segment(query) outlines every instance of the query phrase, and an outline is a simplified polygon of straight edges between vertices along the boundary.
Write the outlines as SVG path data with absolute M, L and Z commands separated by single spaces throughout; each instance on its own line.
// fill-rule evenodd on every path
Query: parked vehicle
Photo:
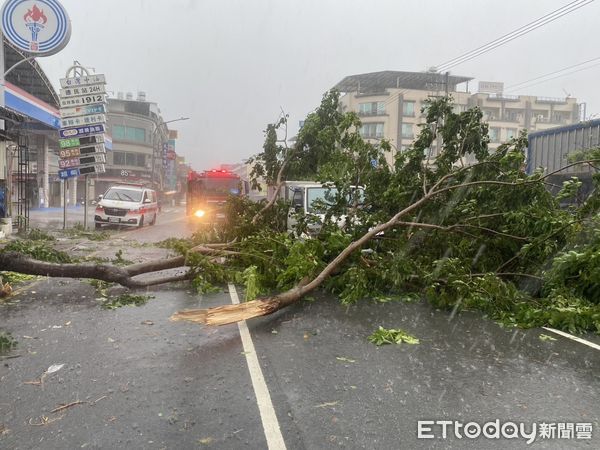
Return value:
M 155 191 L 142 185 L 136 185 L 124 184 L 110 187 L 103 195 L 99 196 L 99 200 L 96 207 L 94 220 L 96 229 L 108 224 L 141 227 L 145 224 L 154 225 L 157 219 L 158 210 L 157 195 Z
M 287 228 L 290 232 L 297 226 L 299 214 L 312 215 L 314 220 L 310 220 L 308 225 L 310 233 L 317 233 L 326 217 L 327 209 L 327 205 L 334 205 L 338 191 L 336 187 L 316 182 L 306 181 L 286 181 L 280 191 L 280 199 L 290 203 L 290 207 L 287 218 Z M 347 213 L 339 216 L 333 216 L 329 219 L 333 221 L 341 228 L 345 226 L 347 218 Z M 359 205 L 364 195 L 364 188 L 360 187 L 354 187 L 354 193 L 359 197 L 351 199 L 349 203 L 353 203 L 353 200 L 358 200 Z

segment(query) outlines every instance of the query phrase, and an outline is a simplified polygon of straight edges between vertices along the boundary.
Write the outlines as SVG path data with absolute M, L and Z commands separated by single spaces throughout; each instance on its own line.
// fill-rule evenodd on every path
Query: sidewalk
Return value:
M 36 208 L 30 210 L 30 228 L 40 228 L 44 229 L 53 228 L 57 229 L 63 227 L 63 217 L 64 211 L 62 207 L 51 207 L 47 208 Z M 67 206 L 67 227 L 71 227 L 78 223 L 83 224 L 84 220 L 84 207 L 80 205 Z M 90 205 L 88 208 L 88 228 L 93 229 L 93 223 L 95 208 Z
M 46 212 L 58 212 L 56 211 L 62 212 L 64 208 L 62 207 L 39 207 L 37 208 L 31 208 L 30 211 L 31 212 L 41 213 Z M 68 212 L 69 211 L 75 211 L 79 210 L 83 211 L 84 207 L 81 205 L 71 205 L 67 207 Z M 92 207 L 93 206 L 88 207 L 91 209 Z

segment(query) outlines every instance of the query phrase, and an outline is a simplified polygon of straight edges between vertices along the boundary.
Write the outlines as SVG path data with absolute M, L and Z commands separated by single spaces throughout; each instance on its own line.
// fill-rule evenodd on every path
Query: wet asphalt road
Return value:
M 600 351 L 555 335 L 556 341 L 540 340 L 543 330 L 506 330 L 474 313 L 464 313 L 451 319 L 447 312 L 437 311 L 425 304 L 375 304 L 367 300 L 347 309 L 331 298 L 318 297 L 248 324 L 287 449 L 360 448 L 370 449 L 463 448 L 600 448 Z M 237 325 L 214 328 L 167 320 L 177 310 L 231 303 L 228 293 L 198 296 L 184 284 L 150 290 L 154 297 L 145 306 L 100 310 L 94 289 L 85 281 L 52 279 L 37 283 L 17 296 L 15 302 L 0 307 L 2 329 L 10 331 L 19 343 L 12 358 L 0 360 L 0 448 L 30 449 L 113 448 L 181 449 L 194 448 L 266 448 L 265 436 Z M 416 439 L 417 420 L 445 420 L 486 422 L 495 420 L 531 423 L 590 422 L 594 428 L 592 440 L 539 439 L 529 447 L 523 439 L 503 440 Z M 188 224 L 175 218 L 161 220 L 156 227 L 115 234 L 115 240 L 158 240 L 191 232 Z M 422 340 L 419 345 L 376 347 L 365 339 L 379 326 L 401 328 Z M 37 380 L 53 364 L 66 364 L 58 371 L 45 377 L 43 385 L 23 383 Z M 84 402 L 52 414 L 53 409 L 77 400 Z

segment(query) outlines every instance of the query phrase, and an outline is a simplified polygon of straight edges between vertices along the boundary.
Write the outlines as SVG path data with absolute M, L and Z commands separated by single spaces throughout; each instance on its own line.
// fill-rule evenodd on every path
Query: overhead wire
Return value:
M 515 39 L 531 32 L 540 27 L 548 24 L 595 1 L 596 0 L 575 0 L 551 12 L 498 38 L 491 41 L 477 48 L 445 62 L 436 67 L 439 72 L 447 71 L 449 69 L 472 59 L 490 51 Z
M 513 90 L 515 88 L 546 77 L 577 67 L 599 60 L 600 60 L 600 56 L 572 65 L 568 66 L 558 70 L 538 76 L 534 78 L 507 86 L 505 89 L 509 90 Z M 589 67 L 594 67 L 593 65 Z
M 447 71 L 451 68 L 475 58 L 507 43 L 515 39 L 531 32 L 587 5 L 596 0 L 575 0 L 545 15 L 502 36 L 457 57 L 451 59 L 441 64 L 436 67 L 437 73 Z M 600 57 L 577 64 L 561 70 L 520 83 L 514 86 L 519 86 L 523 84 L 561 72 L 570 68 L 576 67 L 600 59 Z M 410 88 L 404 88 L 396 93 L 383 103 L 386 107 L 397 100 L 401 96 L 410 90 Z M 592 66 L 568 73 L 573 73 L 593 67 Z M 545 80 L 539 82 L 542 83 L 558 77 Z
M 600 61 L 599 63 L 591 65 L 592 66 L 585 67 L 572 71 L 561 74 L 554 77 L 545 79 L 531 84 L 519 87 L 519 89 L 523 89 L 532 87 L 561 77 L 586 70 L 599 66 L 600 66 Z M 507 93 L 508 92 L 513 92 L 517 89 L 512 88 L 514 89 L 508 89 Z M 529 81 L 532 81 L 536 79 L 533 79 Z M 558 72 L 553 72 L 556 73 Z

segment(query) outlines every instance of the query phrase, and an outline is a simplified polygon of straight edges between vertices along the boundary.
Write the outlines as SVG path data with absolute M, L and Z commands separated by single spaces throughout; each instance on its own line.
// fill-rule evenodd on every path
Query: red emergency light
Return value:
M 210 170 L 207 170 L 200 174 L 194 171 L 190 171 L 188 174 L 188 181 L 197 180 L 203 178 L 238 178 L 240 177 L 236 174 L 227 170 L 221 169 L 214 169 Z

